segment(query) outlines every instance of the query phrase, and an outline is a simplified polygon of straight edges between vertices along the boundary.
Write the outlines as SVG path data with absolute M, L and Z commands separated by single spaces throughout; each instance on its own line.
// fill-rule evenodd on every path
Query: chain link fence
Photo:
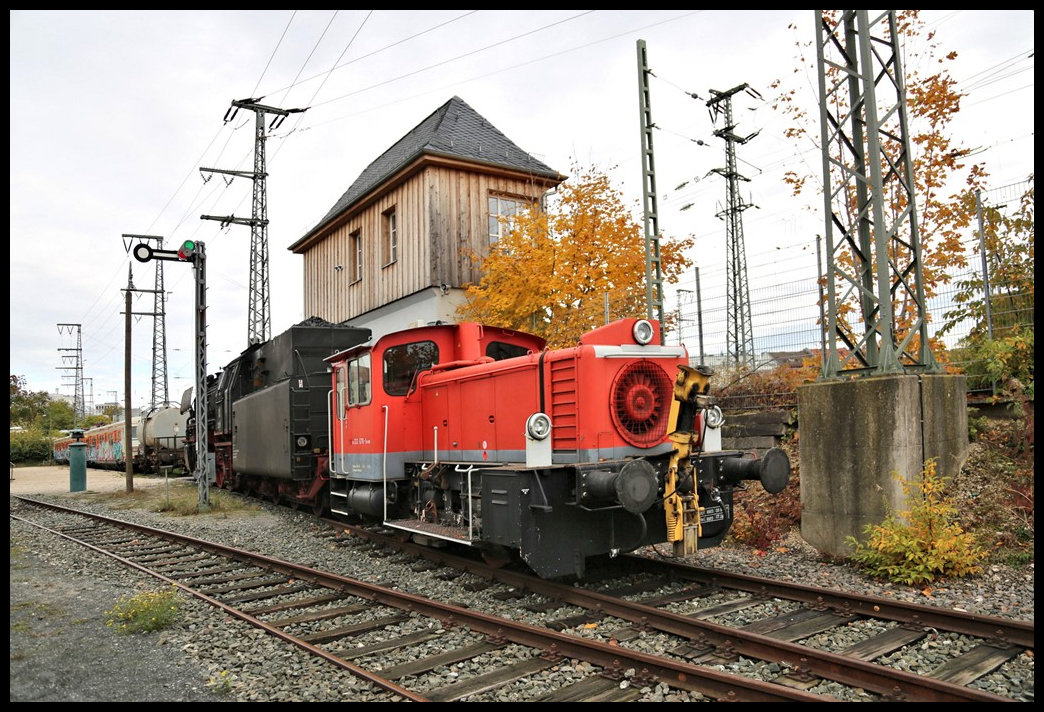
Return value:
M 816 235 L 811 242 L 780 245 L 768 252 L 747 253 L 747 269 L 754 344 L 753 369 L 734 367 L 728 354 L 733 346 L 727 343 L 727 278 L 725 265 L 696 266 L 695 280 L 679 285 L 673 312 L 674 328 L 667 338 L 668 343 L 685 343 L 693 365 L 707 365 L 715 372 L 714 385 L 724 410 L 792 408 L 797 406 L 795 386 L 810 376 L 819 378 L 827 337 L 820 328 L 825 319 L 817 265 L 825 262 L 825 247 Z M 964 318 L 943 333 L 945 324 L 953 318 L 962 284 L 988 284 L 990 296 L 988 313 L 990 333 L 1000 334 L 1012 325 L 1033 324 L 1032 277 L 1027 295 L 1025 285 L 1006 282 L 1006 272 L 990 267 L 996 263 L 987 250 L 985 259 L 977 225 L 962 243 L 968 268 L 949 274 L 950 280 L 926 299 L 925 310 L 929 318 L 929 335 L 935 345 L 932 355 L 952 373 L 983 373 L 982 365 L 966 360 L 965 341 L 978 324 L 974 318 Z M 1013 216 L 1023 195 L 1032 187 L 1032 179 L 982 194 L 983 204 Z M 983 383 L 981 378 L 969 378 L 969 397 L 973 399 L 993 396 L 995 384 Z M 750 381 L 748 387 L 732 389 L 742 379 Z M 733 389 L 742 395 L 729 395 Z

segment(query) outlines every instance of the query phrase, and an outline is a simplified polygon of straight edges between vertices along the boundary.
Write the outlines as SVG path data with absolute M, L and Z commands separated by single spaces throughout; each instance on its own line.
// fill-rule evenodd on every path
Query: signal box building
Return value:
M 463 302 L 463 286 L 480 281 L 480 265 L 472 256 L 484 257 L 503 229 L 498 217 L 511 215 L 525 204 L 543 204 L 544 196 L 566 178 L 516 145 L 459 97 L 453 97 L 371 163 L 315 227 L 288 248 L 304 258 L 304 312 L 337 323 L 370 328 L 375 337 L 419 323 L 454 322 L 457 306 Z

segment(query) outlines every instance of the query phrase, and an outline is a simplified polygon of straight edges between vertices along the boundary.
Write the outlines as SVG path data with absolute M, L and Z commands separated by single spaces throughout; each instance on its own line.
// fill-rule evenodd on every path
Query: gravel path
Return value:
M 13 542 L 11 553 L 10 584 L 11 611 L 10 702 L 225 701 L 229 699 L 207 685 L 208 669 L 184 652 L 165 632 L 122 636 L 106 625 L 107 613 L 121 596 L 137 592 L 133 586 L 63 568 Z

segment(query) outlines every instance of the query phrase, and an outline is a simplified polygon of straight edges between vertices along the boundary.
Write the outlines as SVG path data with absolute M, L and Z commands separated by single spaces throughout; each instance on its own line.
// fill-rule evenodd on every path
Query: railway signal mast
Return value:
M 195 405 L 196 470 L 194 476 L 197 482 L 199 495 L 198 510 L 204 511 L 210 508 L 210 469 L 208 451 L 207 393 L 206 382 L 207 373 L 206 358 L 206 299 L 205 252 L 203 243 L 187 239 L 178 250 L 153 249 L 147 242 L 138 243 L 133 249 L 134 258 L 141 262 L 147 262 L 154 259 L 172 261 L 189 262 L 194 266 L 195 280 L 195 328 L 196 332 Z

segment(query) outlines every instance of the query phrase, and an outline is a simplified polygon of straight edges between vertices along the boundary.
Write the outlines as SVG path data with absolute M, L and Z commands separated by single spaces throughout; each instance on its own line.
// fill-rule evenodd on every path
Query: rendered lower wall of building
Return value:
M 458 321 L 456 314 L 457 307 L 464 302 L 463 290 L 448 288 L 444 291 L 436 286 L 419 292 L 352 319 L 348 322 L 352 325 L 371 329 L 374 340 L 387 334 L 405 329 L 417 324 L 429 324 L 437 322 L 454 323 Z

